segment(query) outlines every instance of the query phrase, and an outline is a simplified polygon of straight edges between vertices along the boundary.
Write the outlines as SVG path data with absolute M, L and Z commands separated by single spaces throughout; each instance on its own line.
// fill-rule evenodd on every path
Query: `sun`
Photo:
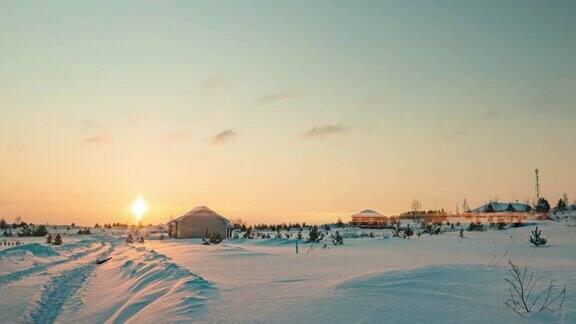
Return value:
M 146 201 L 145 201 L 143 197 L 139 196 L 134 201 L 132 205 L 132 212 L 134 215 L 137 222 L 140 222 L 143 216 L 148 210 L 148 205 Z

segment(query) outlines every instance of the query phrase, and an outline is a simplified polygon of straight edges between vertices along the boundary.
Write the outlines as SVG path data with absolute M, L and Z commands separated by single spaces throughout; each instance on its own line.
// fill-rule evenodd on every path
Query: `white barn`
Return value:
M 169 236 L 175 238 L 204 238 L 207 231 L 211 233 L 219 233 L 224 238 L 230 237 L 231 231 L 232 229 L 229 220 L 205 206 L 198 206 L 185 214 L 167 223 Z

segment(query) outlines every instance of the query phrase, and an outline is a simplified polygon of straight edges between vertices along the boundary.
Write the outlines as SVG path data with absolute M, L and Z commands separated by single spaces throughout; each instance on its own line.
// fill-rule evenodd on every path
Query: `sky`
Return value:
M 534 168 L 540 168 L 542 195 L 554 202 L 566 191 L 571 199 L 576 195 L 576 149 L 576 1 L 65 1 L 4 1 L 0 2 L 0 217 L 52 224 L 91 224 L 116 221 L 134 222 L 129 207 L 136 197 L 143 196 L 151 208 L 142 222 L 157 224 L 204 204 L 231 219 L 241 218 L 249 223 L 305 222 L 314 223 L 337 220 L 367 208 L 389 215 L 406 211 L 417 198 L 425 209 L 453 210 L 466 198 L 474 207 L 490 199 L 525 201 L 534 198 Z

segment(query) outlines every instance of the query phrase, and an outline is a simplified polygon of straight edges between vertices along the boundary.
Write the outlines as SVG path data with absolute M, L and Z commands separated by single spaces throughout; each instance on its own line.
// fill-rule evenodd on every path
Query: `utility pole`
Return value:
M 536 180 L 535 187 L 536 191 L 537 201 L 540 199 L 540 191 L 539 174 L 539 169 L 535 169 L 535 182 Z

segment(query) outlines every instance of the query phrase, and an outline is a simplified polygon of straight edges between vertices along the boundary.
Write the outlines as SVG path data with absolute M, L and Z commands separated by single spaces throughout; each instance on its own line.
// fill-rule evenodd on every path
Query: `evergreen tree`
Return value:
M 55 245 L 61 245 L 62 243 L 62 237 L 60 233 L 57 233 L 56 236 L 55 236 L 52 244 Z
M 491 203 L 489 203 L 485 206 L 484 211 L 484 213 L 491 213 L 495 212 L 495 210 Z
M 45 225 L 40 225 L 36 227 L 32 230 L 31 236 L 44 236 L 48 234 L 48 233 L 47 229 Z
M 336 231 L 335 234 L 331 235 L 332 241 L 334 245 L 343 245 L 343 238 L 339 231 Z
M 542 237 L 541 236 L 541 231 L 540 231 L 537 226 L 532 232 L 529 241 L 531 243 L 535 246 L 539 246 L 544 245 L 547 243 L 547 240 Z
M 51 233 L 48 233 L 46 238 L 46 242 L 48 245 L 52 245 L 53 243 L 53 237 Z
M 516 210 L 510 202 L 506 210 L 506 211 L 511 212 L 516 212 Z
M 409 238 L 414 235 L 414 231 L 413 230 L 410 226 L 410 224 L 407 224 L 403 231 L 404 231 L 403 237 L 405 238 Z
M 566 210 L 567 209 L 567 205 L 565 201 L 563 199 L 559 199 L 555 208 L 555 212 L 561 212 Z
M 10 227 L 8 223 L 4 220 L 6 219 L 1 219 L 0 222 L 0 229 L 8 229 Z
M 536 211 L 540 213 L 548 213 L 550 210 L 550 205 L 548 201 L 545 198 L 541 197 L 538 201 L 535 208 L 536 208 Z
M 314 225 L 315 226 L 310 227 L 309 232 L 309 237 L 307 242 L 311 242 L 313 243 L 320 242 L 323 238 L 324 237 L 322 233 L 318 230 L 318 226 Z
M 336 227 L 340 228 L 344 227 L 344 223 L 342 222 L 341 218 L 338 218 L 338 220 L 335 225 Z
M 479 221 L 473 222 L 472 222 L 469 224 L 468 231 L 484 231 L 485 229 L 483 224 L 478 220 Z
M 302 228 L 299 228 L 299 230 L 296 237 L 298 240 L 302 240 L 303 238 L 302 232 Z
M 242 238 L 246 239 L 250 239 L 254 238 L 252 236 L 252 226 L 251 226 L 247 228 L 242 237 Z

